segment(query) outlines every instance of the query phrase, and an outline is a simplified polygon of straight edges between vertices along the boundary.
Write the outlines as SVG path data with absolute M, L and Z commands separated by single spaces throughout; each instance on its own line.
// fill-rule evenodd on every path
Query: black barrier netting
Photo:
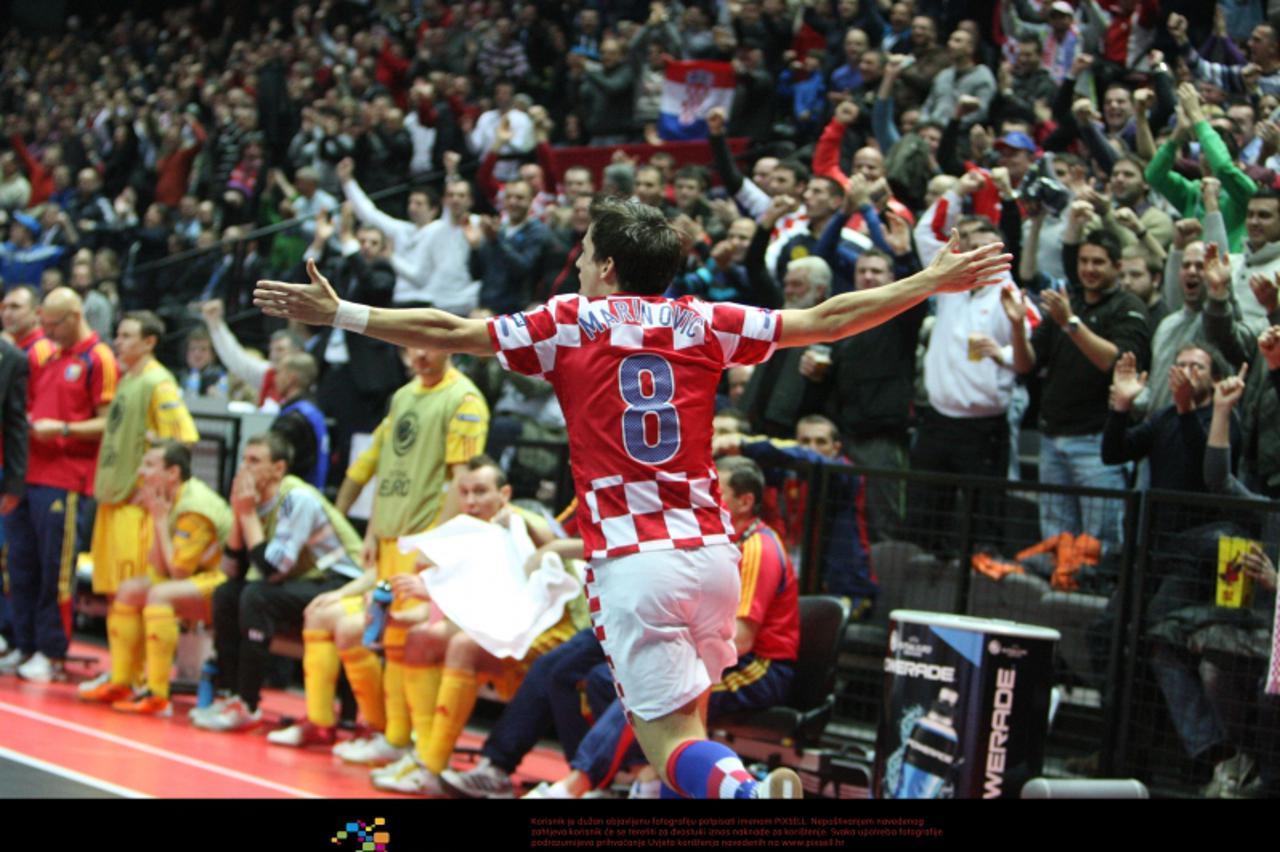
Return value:
M 1145 547 L 1136 569 L 1128 643 L 1134 652 L 1127 657 L 1120 771 L 1144 779 L 1153 789 L 1176 795 L 1231 797 L 1262 792 L 1265 781 L 1275 777 L 1280 756 L 1280 699 L 1263 694 L 1263 679 L 1271 651 L 1275 594 L 1252 566 L 1275 563 L 1280 536 L 1280 506 L 1273 503 L 1209 502 L 1184 495 L 1153 493 L 1147 497 L 1141 532 Z
M 868 494 L 879 488 L 901 488 L 906 497 L 905 511 L 893 534 L 870 545 L 871 562 L 880 588 L 874 608 L 849 628 L 843 647 L 837 698 L 838 721 L 873 731 L 881 711 L 888 616 L 895 608 L 962 614 L 1054 628 L 1063 636 L 1056 647 L 1050 681 L 1055 689 L 1054 716 L 1046 746 L 1046 770 L 1056 774 L 1075 774 L 1091 769 L 1109 748 L 1107 737 L 1115 725 L 1107 723 L 1109 684 L 1114 682 L 1120 657 L 1115 649 L 1122 635 L 1114 612 L 1108 613 L 1109 600 L 1119 590 L 1123 566 L 1129 561 L 1125 530 L 1137 526 L 1134 494 L 912 472 L 885 472 L 860 470 Z M 824 523 L 811 563 L 820 564 L 832 548 L 842 553 L 857 548 L 847 529 Z M 1065 513 L 1069 501 L 1076 516 L 1099 526 L 1044 527 Z M 1054 501 L 1053 512 L 1044 512 L 1046 501 Z

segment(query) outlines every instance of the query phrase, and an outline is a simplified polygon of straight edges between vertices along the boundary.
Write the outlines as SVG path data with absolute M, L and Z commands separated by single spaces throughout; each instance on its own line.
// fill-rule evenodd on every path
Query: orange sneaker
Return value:
M 88 691 L 79 693 L 79 700 L 95 703 L 113 704 L 131 698 L 133 694 L 132 688 L 126 684 L 115 684 L 108 681 Z
M 147 691 L 138 696 L 113 702 L 112 707 L 117 711 L 141 715 L 147 715 L 159 717 L 171 717 L 172 709 L 169 699 L 158 697 Z

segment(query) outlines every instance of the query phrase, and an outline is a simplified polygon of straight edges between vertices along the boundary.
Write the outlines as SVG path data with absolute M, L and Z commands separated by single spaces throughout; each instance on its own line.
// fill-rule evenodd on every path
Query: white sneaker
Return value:
M 576 799 L 567 789 L 558 782 L 554 784 L 546 782 L 542 782 L 521 798 L 526 799 Z
M 376 787 L 379 779 L 389 779 L 408 771 L 418 765 L 414 754 L 409 750 L 402 757 L 395 761 L 382 767 L 370 770 L 370 778 Z
M 239 696 L 232 696 L 223 706 L 220 712 L 206 716 L 202 716 L 193 723 L 197 726 L 206 730 L 225 732 L 233 732 L 246 730 L 255 726 L 261 722 L 262 716 L 261 707 L 250 713 L 247 706 Z
M 0 657 L 0 673 L 12 674 L 16 672 L 18 668 L 25 660 L 25 656 L 21 650 L 15 648 Z
M 342 742 L 333 747 L 333 753 L 345 762 L 379 767 L 391 764 L 403 758 L 407 752 L 406 748 L 393 746 L 387 740 L 384 734 L 378 733 L 370 737 Z
M 450 791 L 460 796 L 469 798 L 509 799 L 514 797 L 514 789 L 508 773 L 493 765 L 487 758 L 483 758 L 476 767 L 466 772 L 458 772 L 451 769 L 444 770 L 441 774 L 442 783 Z
M 419 764 L 414 759 L 407 769 L 392 775 L 381 775 L 373 779 L 373 786 L 379 790 L 429 796 L 441 796 L 446 795 L 439 776 Z
M 6 655 L 10 650 L 10 646 L 7 640 L 1 633 L 0 636 L 0 656 Z
M 52 661 L 40 652 L 36 652 L 33 656 L 24 663 L 16 668 L 16 672 L 19 678 L 30 682 L 41 683 L 51 683 L 60 669 Z
M 752 798 L 759 799 L 803 799 L 803 789 L 801 781 L 797 773 L 788 767 L 780 767 L 771 771 L 764 780 L 758 782 L 752 793 Z
M 188 717 L 192 724 L 197 727 L 201 727 L 202 723 L 221 713 L 230 699 L 230 696 L 218 696 L 208 706 L 202 707 L 192 707 L 188 712 Z
M 111 674 L 108 669 L 96 677 L 79 683 L 77 687 L 78 693 L 82 695 L 87 694 L 110 682 Z

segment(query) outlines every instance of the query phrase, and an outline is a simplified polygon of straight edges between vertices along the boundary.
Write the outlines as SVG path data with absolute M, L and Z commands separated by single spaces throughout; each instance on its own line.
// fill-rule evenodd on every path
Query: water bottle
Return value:
M 959 693 L 943 687 L 928 714 L 917 721 L 907 745 L 901 777 L 893 798 L 908 799 L 927 799 L 938 798 L 954 767 L 958 748 L 958 738 L 952 722 Z
M 201 674 L 197 689 L 197 708 L 206 708 L 212 704 L 215 694 L 215 681 L 218 670 L 216 661 L 211 658 L 204 663 L 201 669 Z
M 386 623 L 388 610 L 393 598 L 391 587 L 389 581 L 383 580 L 377 584 L 372 594 L 370 608 L 371 618 L 363 636 L 363 645 L 372 649 L 380 647 L 384 630 Z

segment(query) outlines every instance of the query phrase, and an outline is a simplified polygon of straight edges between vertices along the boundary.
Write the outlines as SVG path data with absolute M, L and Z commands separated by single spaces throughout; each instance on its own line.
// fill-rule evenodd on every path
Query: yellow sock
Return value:
M 108 639 L 111 661 L 111 683 L 121 685 L 130 685 L 134 683 L 134 677 L 142 657 L 144 630 L 142 614 L 139 608 L 113 601 L 107 617 Z
M 336 724 L 334 702 L 339 671 L 339 659 L 332 632 L 325 630 L 303 630 L 304 649 L 303 654 L 303 669 L 307 719 L 320 727 L 331 727 Z
M 403 654 L 403 646 L 396 648 L 386 647 L 386 661 L 383 679 L 383 688 L 385 715 L 385 737 L 390 744 L 397 747 L 407 747 L 410 742 L 410 724 L 408 708 L 405 696 Z
M 173 607 L 167 604 L 146 605 L 142 613 L 145 624 L 145 663 L 147 686 L 153 696 L 168 699 L 170 692 L 170 679 L 179 636 L 179 628 Z
M 415 737 L 420 754 L 426 742 L 430 739 L 441 682 L 443 668 L 439 664 L 419 665 L 405 665 L 404 670 L 404 690 Z
M 417 745 L 419 758 L 429 771 L 438 774 L 446 768 L 457 741 L 474 708 L 478 692 L 478 680 L 473 672 L 445 668 L 442 673 L 434 720 L 426 743 L 420 738 Z
M 383 695 L 383 671 L 377 655 L 361 644 L 350 648 L 342 649 L 338 653 L 357 702 L 359 711 L 366 724 L 378 731 L 383 731 L 386 726 L 386 720 Z

